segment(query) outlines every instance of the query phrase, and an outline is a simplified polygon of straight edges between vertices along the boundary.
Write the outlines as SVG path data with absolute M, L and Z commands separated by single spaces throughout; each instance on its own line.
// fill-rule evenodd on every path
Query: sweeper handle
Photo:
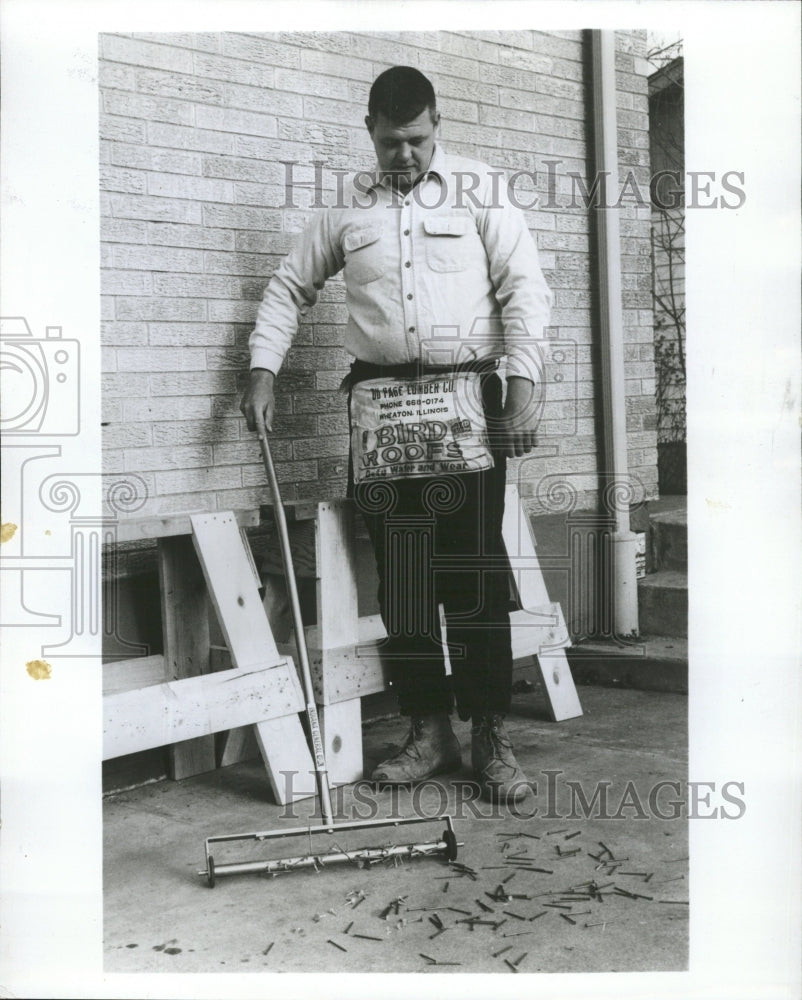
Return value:
M 318 790 L 324 823 L 333 833 L 334 828 L 331 801 L 331 793 L 319 719 L 315 702 L 308 652 L 291 552 L 287 523 L 271 453 L 266 437 L 259 434 L 259 441 L 263 460 L 273 499 L 274 515 L 279 535 L 280 547 L 290 602 L 301 674 L 301 678 L 312 742 Z

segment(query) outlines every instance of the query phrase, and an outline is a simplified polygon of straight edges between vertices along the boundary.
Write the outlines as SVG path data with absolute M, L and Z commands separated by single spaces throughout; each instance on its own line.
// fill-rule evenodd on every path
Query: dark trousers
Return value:
M 510 705 L 512 666 L 510 635 L 510 575 L 502 534 L 507 459 L 494 448 L 495 468 L 480 472 L 363 483 L 353 488 L 355 502 L 365 521 L 374 548 L 379 578 L 379 603 L 388 638 L 383 654 L 390 667 L 401 715 L 416 716 L 451 710 L 455 698 L 460 719 L 487 713 L 507 713 Z M 482 376 L 483 401 L 489 424 L 501 414 L 502 388 L 498 375 L 493 372 Z M 438 605 L 443 604 L 452 678 L 446 676 Z M 361 378 L 377 376 L 369 369 Z

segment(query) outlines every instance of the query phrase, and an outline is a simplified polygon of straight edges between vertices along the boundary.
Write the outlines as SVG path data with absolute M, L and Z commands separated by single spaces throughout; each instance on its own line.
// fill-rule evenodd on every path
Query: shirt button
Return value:
M 409 206 L 410 203 L 409 199 L 406 199 L 404 203 L 405 206 Z
M 414 299 L 413 298 L 413 294 L 412 293 L 408 293 L 407 295 L 407 299 L 410 300 Z
M 414 333 L 415 332 L 415 328 L 416 327 L 412 326 L 408 328 L 410 333 Z
M 409 236 L 410 235 L 410 231 L 411 230 L 407 229 L 403 231 L 405 236 Z
M 409 268 L 411 267 L 411 263 L 410 261 L 406 261 L 404 266 L 407 268 Z

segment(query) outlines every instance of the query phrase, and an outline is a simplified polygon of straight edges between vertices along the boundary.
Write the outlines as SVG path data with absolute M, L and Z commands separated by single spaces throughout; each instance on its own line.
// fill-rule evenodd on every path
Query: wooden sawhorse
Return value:
M 314 767 L 298 714 L 304 710 L 304 700 L 292 659 L 278 652 L 259 594 L 260 582 L 242 529 L 258 523 L 258 513 L 218 513 L 124 522 L 117 526 L 117 541 L 157 538 L 164 653 L 104 665 L 104 760 L 169 744 L 170 777 L 178 779 L 216 768 L 214 733 L 244 726 L 252 727 L 277 803 L 314 794 Z M 226 639 L 232 668 L 211 673 L 209 617 L 210 598 Z
M 305 629 L 331 784 L 349 783 L 362 778 L 361 697 L 389 689 L 389 674 L 380 657 L 380 646 L 387 634 L 379 615 L 359 617 L 357 602 L 357 576 L 353 503 L 344 500 L 320 503 L 304 512 L 315 520 L 317 624 Z M 534 657 L 547 695 L 549 709 L 554 722 L 580 716 L 582 711 L 564 650 L 571 643 L 560 605 L 550 601 L 537 557 L 532 527 L 514 484 L 507 487 L 503 533 L 511 566 L 518 607 L 511 615 L 513 658 L 518 660 Z M 279 652 L 296 655 L 293 642 L 279 646 Z M 304 516 L 300 506 L 295 513 L 296 520 Z

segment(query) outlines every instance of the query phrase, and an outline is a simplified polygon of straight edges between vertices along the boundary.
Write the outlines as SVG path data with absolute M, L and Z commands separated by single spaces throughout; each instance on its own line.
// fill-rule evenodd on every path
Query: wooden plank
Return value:
M 360 617 L 357 622 L 357 642 L 339 647 L 321 649 L 321 632 L 318 626 L 310 626 L 305 629 L 316 702 L 320 705 L 330 705 L 386 690 L 389 686 L 389 668 L 385 668 L 381 656 L 381 646 L 386 637 L 386 632 L 380 615 Z M 279 644 L 279 654 L 297 657 L 294 634 L 287 643 Z
M 122 519 L 113 523 L 114 543 L 116 543 L 192 534 L 192 527 L 189 514 L 177 514 L 164 517 L 155 517 Z M 238 524 L 242 528 L 259 526 L 260 520 L 259 510 L 242 509 L 233 512 Z
M 524 608 L 510 614 L 512 647 L 514 660 L 570 646 L 570 638 L 559 603 L 554 602 L 543 607 L 530 610 Z
M 298 712 L 302 706 L 293 666 L 285 660 L 244 670 L 235 669 L 161 684 L 108 696 L 103 699 L 104 733 L 103 760 L 211 734 L 227 729 Z
M 104 664 L 102 670 L 102 695 L 119 693 L 160 683 L 165 680 L 165 668 L 164 657 L 161 653 L 149 656 L 136 658 Z
M 202 571 L 194 552 L 191 539 L 185 535 L 173 537 L 163 537 L 158 540 L 158 548 L 165 679 L 172 680 L 207 674 L 209 670 L 209 644 L 208 597 Z M 175 781 L 214 769 L 216 765 L 214 740 L 212 736 L 203 737 L 169 749 L 168 773 Z
M 315 543 L 317 570 L 318 648 L 322 650 L 352 646 L 358 641 L 358 602 L 356 578 L 356 548 L 353 542 L 353 507 L 345 502 L 319 503 L 315 525 Z M 331 700 L 326 693 L 328 677 L 325 669 L 320 678 L 322 682 L 321 701 L 327 703 Z
M 549 598 L 536 552 L 536 545 L 530 521 L 521 502 L 517 486 L 512 483 L 506 487 L 505 500 L 505 510 L 502 525 L 502 534 L 511 564 L 513 577 L 518 594 L 519 605 L 524 608 L 537 608 L 549 603 Z
M 581 716 L 583 712 L 574 683 L 569 664 L 564 649 L 556 649 L 545 653 L 538 654 L 536 660 L 539 672 L 548 696 L 549 710 L 553 721 L 557 722 Z
M 285 778 L 279 773 L 283 769 L 290 769 L 293 765 L 297 767 L 299 759 L 309 768 L 313 767 L 311 755 L 304 739 L 303 745 L 298 743 L 299 727 L 291 723 L 288 728 L 278 719 L 269 725 L 241 726 L 218 734 L 217 755 L 217 767 L 227 767 L 262 755 L 276 800 L 284 804 Z M 231 653 L 223 646 L 211 646 L 213 669 L 226 669 L 231 667 Z M 314 781 L 293 781 L 295 797 L 302 798 L 315 793 Z M 284 758 L 294 741 L 296 748 L 289 751 L 293 756 L 288 761 Z M 299 684 L 298 697 L 302 697 Z
M 358 642 L 352 645 L 324 650 L 320 649 L 320 632 L 316 625 L 306 629 L 316 699 L 320 705 L 326 706 L 384 691 L 389 688 L 390 671 L 382 661 L 381 648 L 387 634 L 380 615 L 362 616 L 358 621 Z M 538 655 L 542 651 L 547 656 L 554 650 L 570 645 L 570 638 L 559 603 L 551 602 L 540 608 L 515 610 L 510 616 L 513 659 L 517 661 Z M 278 646 L 280 654 L 295 657 L 297 652 L 294 640 Z
M 538 628 L 532 629 L 532 634 L 527 634 L 526 615 L 532 616 L 532 610 L 518 611 L 511 616 L 514 658 L 534 646 L 537 666 L 546 691 L 549 710 L 554 722 L 583 715 L 582 710 L 563 647 L 571 644 L 559 604 L 552 604 L 557 619 L 553 631 L 547 627 L 543 632 Z M 536 543 L 530 520 L 521 502 L 517 487 L 513 483 L 506 488 L 503 535 L 522 609 L 534 609 L 539 613 L 547 613 L 550 602 L 536 552 Z
M 216 734 L 216 754 L 218 767 L 229 766 L 245 760 L 251 760 L 259 756 L 259 750 L 252 726 L 244 726 Z M 210 648 L 210 667 L 212 671 L 232 669 L 231 657 L 227 647 L 212 644 Z
M 243 548 L 243 541 L 232 511 L 202 515 L 192 515 L 193 541 L 201 563 L 207 586 L 234 664 L 242 671 L 256 664 L 280 659 L 250 562 Z M 302 707 L 280 719 L 275 712 L 263 718 L 275 720 L 270 725 L 261 722 L 256 727 L 255 736 L 263 759 L 274 796 L 280 805 L 288 802 L 285 778 L 281 772 L 293 771 L 297 776 L 291 790 L 292 799 L 299 798 L 315 793 L 308 779 L 313 762 L 297 712 L 305 707 L 294 671 L 293 677 Z
M 332 785 L 350 784 L 363 778 L 363 753 L 361 719 L 361 703 L 359 697 L 350 700 L 324 706 L 320 708 L 319 714 L 330 781 Z
M 278 658 L 275 642 L 267 620 L 250 563 L 244 550 L 238 526 L 233 511 L 191 516 L 194 545 L 201 563 L 207 586 L 235 666 L 244 668 Z
M 267 772 L 273 794 L 279 805 L 316 794 L 314 764 L 297 713 L 264 721 L 254 726 L 254 732 Z

